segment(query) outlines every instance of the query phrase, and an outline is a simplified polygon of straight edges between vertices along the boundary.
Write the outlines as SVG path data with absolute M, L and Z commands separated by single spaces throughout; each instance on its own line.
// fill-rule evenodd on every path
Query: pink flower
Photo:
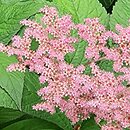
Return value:
M 41 98 L 41 102 L 33 106 L 33 109 L 42 111 L 45 110 L 52 114 L 56 112 L 55 108 L 59 108 L 71 120 L 73 124 L 77 123 L 80 120 L 88 119 L 91 113 L 95 114 L 97 123 L 102 119 L 108 123 L 105 125 L 101 126 L 101 130 L 122 130 L 122 129 L 130 126 L 130 89 L 123 86 L 122 82 L 127 81 L 130 85 L 130 67 L 129 69 L 130 61 L 130 44 L 130 27 L 124 28 L 118 24 L 116 27 L 118 34 L 111 31 L 107 31 L 103 25 L 99 22 L 98 18 L 88 18 L 85 20 L 85 24 L 80 24 L 76 25 L 71 21 L 71 16 L 67 15 L 59 17 L 56 8 L 46 6 L 39 11 L 44 14 L 43 18 L 41 20 L 41 24 L 31 20 L 22 20 L 20 23 L 23 25 L 27 26 L 24 33 L 23 37 L 18 36 L 14 36 L 12 40 L 12 45 L 6 46 L 0 43 L 0 52 L 6 53 L 10 56 L 11 55 L 16 55 L 19 62 L 9 65 L 7 69 L 9 71 L 17 71 L 25 72 L 27 66 L 31 72 L 32 71 L 40 75 L 39 78 L 40 83 L 48 82 L 48 86 L 40 89 L 37 93 Z M 83 65 L 76 67 L 70 64 L 67 64 L 64 60 L 64 56 L 68 53 L 72 52 L 75 50 L 72 44 L 80 41 L 81 40 L 87 41 L 88 45 L 85 51 L 85 57 L 89 60 L 88 64 L 91 68 L 91 75 L 84 75 L 85 66 Z M 113 68 L 113 72 L 106 72 L 100 69 L 97 62 L 103 59 L 112 60 L 114 63 Z M 31 44 L 33 38 L 38 42 L 39 46 L 36 50 L 31 50 Z M 77 29 L 79 37 L 78 38 L 71 36 L 71 32 L 73 29 Z M 113 75 L 116 72 L 121 72 L 124 74 L 117 76 Z M 113 44 L 108 46 L 109 39 L 113 40 Z

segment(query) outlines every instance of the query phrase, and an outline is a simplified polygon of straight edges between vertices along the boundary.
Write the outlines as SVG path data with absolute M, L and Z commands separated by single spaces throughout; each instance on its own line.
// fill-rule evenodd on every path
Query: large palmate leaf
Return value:
M 105 10 L 102 6 L 98 1 L 99 0 L 54 0 L 54 2 L 57 7 L 62 14 L 67 14 L 65 13 L 72 15 L 73 20 L 77 23 L 82 22 L 86 18 L 93 18 L 97 17 L 99 18 L 101 23 L 102 23 L 106 26 L 108 26 L 108 19 L 109 19 L 107 14 Z M 80 65 L 85 60 L 84 55 L 86 44 L 84 41 L 82 41 L 78 43 L 75 48 L 76 48 L 76 51 L 74 53 L 70 54 L 67 55 L 66 60 L 67 61 L 69 61 L 69 63 L 73 63 L 76 66 Z
M 36 13 L 37 11 L 38 13 L 39 8 L 43 7 L 45 3 L 44 2 L 43 0 L 42 1 L 38 0 L 35 1 L 31 0 L 19 0 L 21 1 L 15 0 L 10 0 L 12 1 L 7 0 L 5 1 L 1 0 L 0 3 L 0 42 L 4 42 L 4 44 L 6 44 L 10 41 L 12 36 L 18 32 L 21 27 L 20 23 L 19 25 L 20 20 L 28 18 L 32 15 Z
M 26 113 L 37 117 L 40 118 L 47 120 L 56 124 L 65 130 L 72 130 L 72 127 L 69 120 L 67 119 L 63 113 L 59 112 L 56 113 L 52 115 L 49 115 L 51 114 L 44 111 L 36 111 L 32 109 L 32 106 L 36 104 L 41 102 L 41 101 L 37 94 L 36 95 L 37 89 L 38 91 L 41 87 L 41 84 L 39 82 L 38 77 L 35 73 L 31 73 L 27 72 L 25 75 L 25 84 L 23 96 L 22 106 L 22 110 Z M 42 85 L 42 86 L 46 86 L 44 85 L 46 84 Z
M 130 23 L 128 21 L 130 18 L 130 0 L 118 0 L 118 2 L 116 2 L 116 4 L 114 8 L 113 9 L 112 16 L 111 14 L 110 21 L 110 26 L 111 30 L 115 30 L 115 26 L 116 24 L 120 24 L 124 26 L 126 26 Z
M 5 130 L 61 130 L 59 127 L 51 123 L 44 120 L 38 119 L 29 119 L 25 120 L 19 121 L 8 126 L 2 129 Z
M 13 101 L 14 101 L 16 105 L 19 108 L 17 109 L 21 109 L 21 102 L 23 90 L 24 82 L 24 74 L 19 72 L 7 72 L 6 70 L 7 66 L 11 64 L 12 63 L 17 62 L 16 58 L 14 57 L 9 57 L 5 54 L 4 53 L 0 53 L 0 86 L 4 89 L 0 91 L 1 93 L 5 93 L 2 91 L 4 90 L 7 94 L 4 95 L 7 95 L 8 94 Z M 0 98 L 0 102 L 2 102 L 4 99 L 5 98 Z M 3 107 L 7 107 L 4 105 L 3 103 Z M 6 96 L 4 96 L 6 97 L 8 96 Z

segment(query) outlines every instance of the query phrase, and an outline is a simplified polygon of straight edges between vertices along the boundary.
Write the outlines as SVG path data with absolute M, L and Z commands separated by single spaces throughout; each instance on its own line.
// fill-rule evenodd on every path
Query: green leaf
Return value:
M 36 14 L 35 17 L 35 21 L 40 24 L 43 24 L 41 19 L 43 16 L 43 14 L 39 13 L 40 14 Z
M 100 123 L 99 121 L 100 126 L 106 125 L 107 123 L 107 121 L 102 119 L 101 119 Z
M 87 45 L 85 41 L 82 41 L 76 44 L 75 45 L 75 49 L 76 51 L 72 53 L 68 53 L 65 57 L 65 61 L 70 64 L 70 63 L 74 65 L 74 66 L 78 66 L 78 65 L 82 64 L 82 63 L 85 59 L 84 55 L 86 46 Z
M 12 63 L 17 62 L 16 58 L 12 56 L 13 57 L 8 57 L 6 54 L 2 53 L 0 53 L 0 86 L 4 89 L 0 91 L 2 92 L 0 93 L 3 93 L 3 90 L 5 90 L 4 92 L 8 93 L 4 95 L 9 95 L 10 97 L 15 103 L 19 110 L 20 108 L 21 110 L 21 103 L 23 90 L 24 82 L 24 74 L 19 72 L 7 72 L 6 70 L 7 66 L 11 64 Z M 4 99 L 2 98 L 0 98 L 0 102 L 3 102 L 2 100 Z M 3 107 L 6 107 L 6 102 L 5 105 L 3 103 Z
M 19 118 L 24 115 L 22 112 L 16 110 L 3 108 L 0 108 L 0 124 L 8 122 L 12 120 L 14 120 L 18 118 Z
M 40 2 L 41 2 L 41 3 L 46 1 L 44 0 L 0 0 L 0 3 L 5 4 L 24 4 L 28 2 L 37 2 L 35 3 Z
M 44 120 L 38 119 L 28 119 L 26 120 L 19 121 L 4 128 L 2 129 L 5 130 L 60 130 L 62 129 L 57 126 L 51 123 Z
M 103 60 L 97 62 L 97 63 L 100 68 L 101 69 L 109 72 L 113 72 L 113 61 L 105 59 Z
M 130 128 L 125 128 L 122 130 L 130 130 Z
M 91 72 L 91 68 L 88 64 L 85 69 L 84 74 L 89 75 L 93 74 Z
M 38 76 L 34 73 L 32 73 L 26 72 L 25 77 L 25 84 L 23 96 L 22 108 L 23 112 L 25 112 L 26 113 L 42 119 L 44 119 L 48 121 L 52 122 L 56 124 L 60 127 L 64 129 L 65 130 L 72 130 L 72 127 L 70 122 L 64 114 L 60 112 L 58 112 L 52 115 L 50 113 L 43 111 L 36 111 L 32 109 L 32 106 L 36 104 L 41 102 L 41 98 L 38 96 L 36 92 L 42 87 L 40 83 L 39 84 Z
M 35 49 L 36 51 L 39 45 L 39 43 L 34 39 L 33 39 L 31 44 L 30 49 L 35 51 Z
M 130 130 L 130 128 L 125 128 L 122 130 Z
M 58 8 L 61 13 L 68 13 L 73 16 L 74 21 L 77 22 L 84 22 L 82 21 L 86 18 L 93 18 L 98 17 L 103 24 L 106 25 L 108 24 L 108 16 L 105 10 L 102 6 L 98 1 L 99 0 L 54 0 L 54 2 Z
M 26 71 L 24 81 L 24 86 L 31 92 L 35 94 L 36 94 L 38 90 L 42 87 L 43 87 L 42 83 L 41 85 L 39 81 L 39 76 L 33 72 Z
M 0 42 L 6 42 L 3 44 L 8 44 L 8 43 L 11 39 L 11 37 L 17 33 L 20 29 L 22 25 L 19 24 L 19 23 L 22 19 L 26 19 L 30 17 L 30 16 L 36 14 L 34 13 L 38 12 L 39 8 L 43 7 L 44 6 L 44 2 L 39 2 L 40 0 L 35 1 L 31 0 L 27 1 L 26 2 L 22 1 L 17 2 L 17 0 L 11 0 L 11 2 L 10 2 L 7 0 L 5 1 L 7 2 L 1 1 L 0 8 Z
M 84 121 L 83 122 L 81 126 L 81 129 L 79 130 L 100 130 L 100 128 L 96 123 L 94 119 L 94 118 L 91 117 L 91 118 Z
M 128 81 L 124 80 L 122 83 L 122 85 L 127 87 L 128 83 Z
M 124 26 L 128 26 L 129 24 L 128 19 L 129 21 L 130 15 L 130 10 L 129 12 L 130 8 L 130 0 L 118 0 L 118 3 L 117 1 L 115 6 L 114 6 L 112 14 L 110 18 L 110 26 L 111 30 L 115 30 L 115 26 L 116 24 L 120 24 Z
M 15 103 L 7 92 L 0 87 L 0 107 L 12 108 L 17 109 L 16 103 Z

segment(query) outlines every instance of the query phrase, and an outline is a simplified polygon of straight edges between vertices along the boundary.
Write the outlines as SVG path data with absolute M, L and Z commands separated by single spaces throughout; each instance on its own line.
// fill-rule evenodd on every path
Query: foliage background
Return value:
M 64 113 L 60 113 L 57 109 L 57 114 L 51 115 L 45 111 L 41 112 L 37 112 L 32 109 L 32 105 L 40 101 L 40 100 L 36 93 L 38 89 L 44 86 L 39 83 L 38 77 L 35 73 L 31 73 L 27 71 L 26 73 L 15 72 L 7 73 L 6 68 L 10 63 L 17 62 L 15 56 L 9 57 L 5 54 L 0 53 L 0 129 L 5 130 L 73 130 L 72 126 L 69 120 L 65 117 Z M 130 17 L 130 0 L 52 0 L 47 1 L 43 0 L 0 0 L 0 41 L 6 45 L 11 43 L 11 38 L 16 34 L 22 35 L 24 29 L 19 23 L 20 20 L 30 18 L 39 21 L 40 15 L 36 12 L 46 4 L 53 5 L 57 7 L 61 14 L 65 14 L 67 13 L 72 15 L 75 23 L 82 22 L 84 18 L 88 17 L 92 18 L 95 17 L 99 17 L 102 24 L 104 24 L 109 30 L 114 30 L 115 24 L 119 23 L 127 27 L 128 23 L 127 21 Z M 76 50 L 74 53 L 66 55 L 66 61 L 73 64 L 77 66 L 86 62 L 84 55 L 86 45 L 85 41 L 75 45 Z M 95 123 L 92 115 L 90 119 L 79 123 L 81 126 L 81 130 L 100 130 L 100 127 Z M 105 69 L 107 71 L 112 71 L 112 61 L 102 61 L 99 65 L 101 69 Z M 87 67 L 85 73 L 89 73 L 91 68 Z M 31 44 L 35 49 L 35 41 Z

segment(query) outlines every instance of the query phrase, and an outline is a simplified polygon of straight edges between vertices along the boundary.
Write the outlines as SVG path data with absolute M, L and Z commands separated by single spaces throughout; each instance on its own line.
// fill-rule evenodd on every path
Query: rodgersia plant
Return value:
M 6 53 L 10 56 L 15 54 L 17 56 L 18 62 L 8 66 L 7 71 L 17 71 L 25 72 L 27 68 L 31 72 L 36 72 L 39 76 L 39 82 L 42 83 L 48 82 L 47 86 L 40 89 L 37 93 L 41 98 L 41 102 L 33 105 L 32 108 L 37 111 L 41 111 L 45 110 L 52 114 L 56 113 L 57 108 L 62 112 L 69 118 L 73 125 L 82 120 L 90 118 L 90 114 L 94 114 L 96 123 L 101 126 L 101 130 L 122 130 L 125 128 L 130 127 L 130 91 L 129 87 L 127 87 L 130 83 L 130 27 L 123 28 L 121 25 L 116 25 L 117 33 L 108 30 L 100 23 L 98 18 L 86 18 L 83 24 L 75 24 L 72 20 L 70 15 L 64 15 L 60 18 L 57 9 L 53 7 L 46 6 L 39 11 L 44 14 L 41 20 L 41 24 L 40 24 L 33 20 L 23 20 L 19 23 L 26 26 L 26 28 L 22 37 L 17 35 L 13 37 L 11 45 L 6 46 L 1 43 L 0 46 L 0 52 Z M 85 50 L 85 54 L 84 55 L 87 60 L 85 64 L 75 67 L 71 64 L 65 62 L 64 58 L 67 53 L 71 53 L 75 51 L 73 44 L 77 44 L 83 40 L 88 44 Z M 113 66 L 112 71 L 107 71 L 102 69 L 99 64 L 103 60 L 108 60 L 113 62 Z M 32 39 L 35 39 L 39 44 L 37 49 L 33 50 L 31 48 Z M 88 76 L 84 73 L 86 65 L 91 67 L 91 72 Z M 76 29 L 78 36 L 72 36 L 71 32 Z M 106 124 L 100 125 L 101 120 L 105 120 Z M 110 46 L 110 39 L 113 42 Z M 126 86 L 122 83 L 127 82 Z

